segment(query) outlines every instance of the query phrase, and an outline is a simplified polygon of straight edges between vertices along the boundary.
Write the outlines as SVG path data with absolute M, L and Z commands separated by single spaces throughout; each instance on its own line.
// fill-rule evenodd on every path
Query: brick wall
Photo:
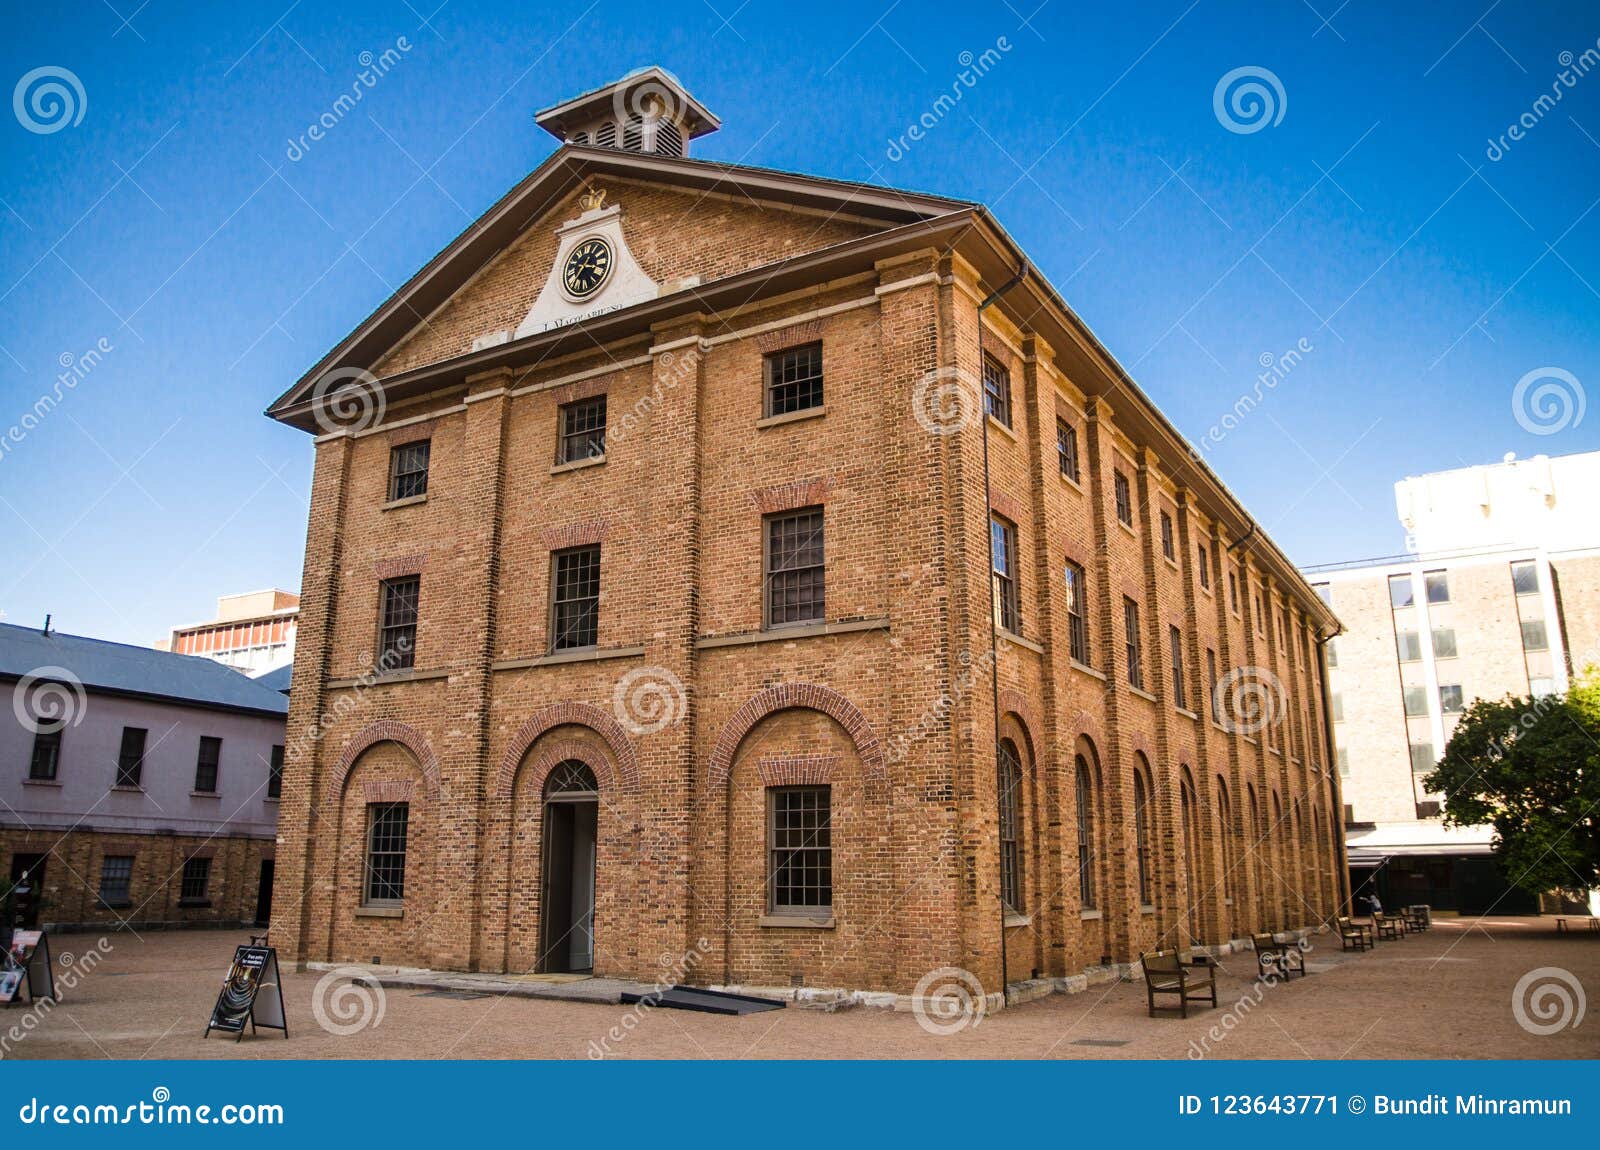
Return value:
M 563 755 L 591 763 L 599 781 L 596 973 L 655 978 L 660 961 L 707 942 L 701 981 L 908 989 L 934 966 L 965 966 L 990 987 L 1031 973 L 1066 974 L 1155 945 L 1187 942 L 1188 901 L 1200 901 L 1203 941 L 1313 922 L 1333 911 L 1339 889 L 1320 742 L 1302 759 L 1211 723 L 1199 666 L 1210 644 L 1224 666 L 1271 665 L 1293 714 L 1315 699 L 1309 668 L 1263 650 L 1217 598 L 1224 538 L 1191 507 L 1182 460 L 1162 460 L 1119 433 L 1116 412 L 1058 372 L 1049 346 L 977 307 L 977 279 L 961 259 L 928 252 L 886 262 L 871 280 L 822 284 L 773 304 L 657 329 L 649 340 L 502 374 L 389 414 L 390 422 L 433 413 L 426 424 L 321 440 L 317 451 L 281 825 L 285 955 L 301 961 L 357 959 L 464 969 L 527 970 L 538 960 L 544 775 Z M 716 202 L 713 219 L 666 194 L 632 186 L 619 190 L 630 242 L 651 274 L 719 274 L 837 239 L 858 226 Z M 766 920 L 766 787 L 789 771 L 825 772 L 833 789 L 834 913 L 831 925 L 799 927 Z M 561 208 L 395 354 L 385 372 L 458 351 L 484 326 L 513 326 L 545 278 Z M 820 503 L 825 521 L 827 627 L 762 633 L 762 512 Z M 578 537 L 602 544 L 598 651 L 547 660 L 550 552 Z M 368 796 L 408 786 L 414 827 L 400 916 L 357 913 Z M 1011 370 L 1012 427 L 988 426 L 988 494 L 982 421 L 934 435 L 916 417 L 917 397 L 935 368 L 976 381 L 985 349 Z M 1003 923 L 999 906 L 995 714 L 1023 757 L 1024 908 Z M 819 416 L 776 423 L 762 421 L 762 352 L 821 338 L 827 403 Z M 415 568 L 422 587 L 415 671 L 369 682 L 381 573 Z M 1017 526 L 1021 632 L 990 659 L 989 506 Z M 602 465 L 553 469 L 558 404 L 603 390 L 612 434 Z M 1078 898 L 1074 756 L 1081 749 L 1097 766 L 1098 912 L 1085 915 Z M 1132 769 L 1139 753 L 1150 763 L 1157 898 L 1146 912 L 1133 881 Z M 427 499 L 384 509 L 389 448 L 424 433 L 434 441 Z M 1089 574 L 1091 667 L 1068 665 L 1061 565 L 1070 556 Z M 1126 686 L 1123 596 L 1141 603 L 1145 694 Z M 1166 651 L 1169 622 L 1186 634 L 1190 714 L 1174 709 Z M 1083 472 L 1079 484 L 1059 477 L 1054 447 L 1058 411 L 1078 425 Z M 1117 526 L 1111 504 L 1113 468 L 1127 474 L 1139 505 L 1134 531 Z M 1289 821 L 1257 842 L 1247 817 L 1246 784 Z M 1174 514 L 1182 550 L 1169 566 L 1154 535 L 1158 505 Z M 1180 767 L 1194 779 L 1194 841 L 1181 836 Z M 1196 591 L 1194 539 L 1210 539 L 1213 594 Z M 1285 876 L 1270 898 L 1257 887 L 1265 874 Z M 1232 819 L 1218 821 L 1224 783 Z

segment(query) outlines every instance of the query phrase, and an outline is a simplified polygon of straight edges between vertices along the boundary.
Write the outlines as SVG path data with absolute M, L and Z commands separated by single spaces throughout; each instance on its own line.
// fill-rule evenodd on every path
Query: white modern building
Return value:
M 1405 554 L 1305 569 L 1305 574 L 1338 614 L 1346 631 L 1329 644 L 1330 688 L 1353 892 L 1375 888 L 1384 904 L 1419 902 L 1471 912 L 1533 911 L 1535 899 L 1509 887 L 1493 865 L 1491 827 L 1445 827 L 1440 817 L 1443 797 L 1423 786 L 1465 709 L 1476 699 L 1565 692 L 1573 674 L 1600 659 L 1600 452 L 1561 457 L 1535 457 L 1406 478 L 1395 485 L 1398 515 L 1411 547 Z

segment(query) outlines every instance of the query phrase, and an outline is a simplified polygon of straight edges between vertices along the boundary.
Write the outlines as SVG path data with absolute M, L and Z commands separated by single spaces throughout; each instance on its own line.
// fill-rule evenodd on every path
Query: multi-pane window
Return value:
M 1072 660 L 1085 666 L 1090 665 L 1087 619 L 1085 574 L 1081 566 L 1068 561 L 1064 571 L 1067 595 L 1069 655 Z
M 768 905 L 770 912 L 817 916 L 832 909 L 831 790 L 825 786 L 771 788 L 768 793 L 769 888 Z
M 199 740 L 194 787 L 195 792 L 214 793 L 217 789 L 222 739 L 217 737 L 202 736 Z
M 1430 773 L 1435 767 L 1435 758 L 1432 743 L 1422 743 L 1411 743 L 1409 747 L 1411 770 L 1414 775 L 1424 775 Z
M 133 856 L 117 855 L 108 855 L 103 858 L 100 877 L 99 897 L 103 903 L 112 906 L 127 905 L 130 901 Z
M 1001 891 L 1005 908 L 1020 913 L 1023 909 L 1023 862 L 1021 852 L 1021 808 L 1022 774 L 1020 758 L 1015 743 L 1008 739 L 1001 741 L 998 749 L 999 813 L 1000 819 Z
M 1228 574 L 1228 586 L 1230 610 L 1237 616 L 1240 612 L 1239 589 L 1237 573 L 1231 570 Z
M 1429 604 L 1441 604 L 1450 602 L 1450 596 L 1447 572 L 1431 572 L 1424 575 L 1426 597 Z
M 1177 708 L 1187 710 L 1187 693 L 1185 664 L 1182 634 L 1180 628 L 1174 625 L 1169 627 L 1169 651 L 1173 684 L 1173 701 Z
M 1542 651 L 1548 649 L 1548 637 L 1545 622 L 1541 620 L 1525 620 L 1521 622 L 1521 632 L 1523 648 L 1527 651 Z
M 1209 704 L 1211 717 L 1216 722 L 1220 724 L 1222 720 L 1221 705 L 1218 695 L 1218 680 L 1217 657 L 1214 649 L 1206 648 L 1206 659 L 1207 681 L 1210 700 Z
M 420 592 L 420 575 L 410 575 L 398 578 L 383 580 L 380 585 L 381 603 L 378 669 L 385 673 L 414 667 L 416 633 Z
M 180 902 L 198 902 L 207 900 L 211 861 L 210 857 L 193 857 L 185 861 L 182 873 L 180 891 Z
M 1349 753 L 1347 749 L 1341 748 L 1337 750 L 1336 760 L 1338 773 L 1341 778 L 1349 778 L 1350 772 Z
M 1020 602 L 1016 565 L 1017 555 L 1015 526 L 996 516 L 991 516 L 991 551 L 995 623 L 1000 629 L 1020 634 Z
M 596 646 L 598 642 L 598 607 L 600 588 L 600 545 L 590 545 L 555 552 L 552 557 L 551 649 L 556 651 Z
M 1093 783 L 1088 762 L 1081 754 L 1076 759 L 1076 784 L 1077 844 L 1080 896 L 1081 907 L 1086 910 L 1096 908 L 1096 900 L 1094 836 Z
M 771 516 L 766 518 L 766 624 L 768 628 L 825 621 L 825 565 L 823 508 L 813 507 Z
M 1141 661 L 1141 642 L 1139 626 L 1139 611 L 1137 603 L 1132 598 L 1124 597 L 1125 652 L 1127 665 L 1127 675 L 1129 684 L 1137 689 L 1143 689 L 1143 679 Z
M 269 763 L 269 773 L 266 794 L 268 798 L 273 799 L 281 798 L 283 771 L 284 767 L 285 749 L 284 745 L 274 745 L 271 749 Z
M 1406 630 L 1396 632 L 1397 655 L 1400 662 L 1414 662 L 1421 660 L 1421 651 L 1419 635 L 1416 631 Z
M 33 780 L 52 781 L 56 779 L 59 765 L 64 722 L 38 723 L 33 745 L 28 778 Z
M 1159 514 L 1161 549 L 1164 557 L 1176 563 L 1176 557 L 1173 520 L 1168 512 L 1162 510 Z
M 1537 565 L 1531 562 L 1512 564 L 1513 587 L 1515 595 L 1527 595 L 1536 594 L 1540 591 Z
M 1011 427 L 1010 379 L 1008 370 L 992 356 L 985 354 L 983 358 L 982 373 L 985 412 L 1006 427 Z
M 1409 574 L 1389 576 L 1388 583 L 1392 608 L 1401 608 L 1413 606 L 1414 601 L 1414 593 L 1412 581 Z
M 603 458 L 605 454 L 606 396 L 600 395 L 562 405 L 559 410 L 559 438 L 557 460 L 558 464 Z
M 1325 643 L 1324 647 L 1326 654 L 1328 668 L 1335 669 L 1339 666 L 1338 660 L 1337 647 L 1336 642 L 1331 639 Z
M 148 731 L 144 728 L 124 727 L 122 731 L 117 764 L 116 786 L 129 787 L 137 787 L 141 785 L 142 769 Z
M 1330 720 L 1336 723 L 1344 721 L 1344 717 L 1342 699 L 1342 694 L 1338 692 L 1333 692 L 1330 696 Z
M 1405 713 L 1409 718 L 1428 715 L 1428 708 L 1427 691 L 1425 686 L 1405 686 L 1403 690 L 1404 708 Z
M 393 447 L 391 451 L 388 494 L 389 501 L 418 497 L 426 494 L 431 450 L 431 440 L 422 440 Z
M 1201 543 L 1197 546 L 1198 568 L 1198 580 L 1202 589 L 1209 589 L 1211 584 L 1211 577 L 1208 548 Z
M 386 802 L 368 804 L 366 866 L 364 905 L 394 905 L 403 901 L 409 815 L 409 804 L 405 802 Z
M 1133 510 L 1130 485 L 1126 476 L 1120 471 L 1114 471 L 1113 479 L 1114 485 L 1114 500 L 1117 519 L 1123 524 L 1129 527 L 1133 527 Z
M 1154 901 L 1151 867 L 1149 797 L 1143 772 L 1137 769 L 1134 773 L 1134 805 L 1136 860 L 1140 903 L 1148 905 Z
M 1464 708 L 1463 689 L 1461 685 L 1443 685 L 1439 686 L 1440 706 L 1442 714 L 1452 714 L 1461 713 Z
M 1438 658 L 1449 658 L 1457 656 L 1457 647 L 1456 634 L 1453 628 L 1435 628 L 1432 632 L 1432 641 L 1434 654 Z
M 1070 423 L 1058 417 L 1056 426 L 1058 459 L 1060 474 L 1076 483 L 1080 481 L 1078 447 L 1076 430 Z
M 778 416 L 822 406 L 824 402 L 822 356 L 822 344 L 818 342 L 770 354 L 764 358 L 765 396 L 765 417 Z

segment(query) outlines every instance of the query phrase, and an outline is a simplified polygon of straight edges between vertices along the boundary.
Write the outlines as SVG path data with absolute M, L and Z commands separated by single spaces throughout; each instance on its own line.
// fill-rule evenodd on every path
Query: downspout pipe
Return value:
M 1338 774 L 1336 742 L 1334 738 L 1332 718 L 1332 696 L 1328 673 L 1327 643 L 1345 631 L 1342 624 L 1325 635 L 1319 634 L 1316 640 L 1318 671 L 1323 705 L 1322 712 L 1324 719 L 1322 733 L 1329 779 L 1333 782 L 1334 810 L 1330 811 L 1330 830 L 1337 827 L 1334 837 L 1336 864 L 1340 869 L 1335 881 L 1343 913 L 1350 913 L 1351 897 L 1347 848 L 1344 830 L 1342 782 Z
M 981 421 L 986 518 L 990 527 L 991 569 L 988 581 L 990 589 L 990 656 L 991 668 L 994 774 L 996 789 L 997 830 L 1003 818 L 1003 795 L 999 756 L 1000 734 L 1000 711 L 998 610 L 997 593 L 992 566 L 992 513 L 988 511 L 991 494 L 991 473 L 988 424 L 989 420 L 980 378 L 979 411 Z M 1004 894 L 1003 852 L 997 849 L 997 862 L 1000 868 L 998 906 L 1000 918 L 1000 952 L 1002 972 L 1002 996 L 1009 1003 L 1009 972 L 1006 936 L 1006 908 Z M 983 299 L 977 307 L 980 325 L 980 344 L 983 313 L 1024 280 L 1030 268 L 1029 260 L 1023 257 L 1015 274 Z

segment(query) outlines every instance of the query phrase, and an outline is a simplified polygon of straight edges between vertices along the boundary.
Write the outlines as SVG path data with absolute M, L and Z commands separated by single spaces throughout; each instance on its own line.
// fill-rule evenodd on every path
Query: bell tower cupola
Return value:
M 634 71 L 617 81 L 536 113 L 536 123 L 564 143 L 603 147 L 670 157 L 688 156 L 690 141 L 719 129 L 720 121 L 684 88 L 674 75 L 659 67 L 651 66 Z

